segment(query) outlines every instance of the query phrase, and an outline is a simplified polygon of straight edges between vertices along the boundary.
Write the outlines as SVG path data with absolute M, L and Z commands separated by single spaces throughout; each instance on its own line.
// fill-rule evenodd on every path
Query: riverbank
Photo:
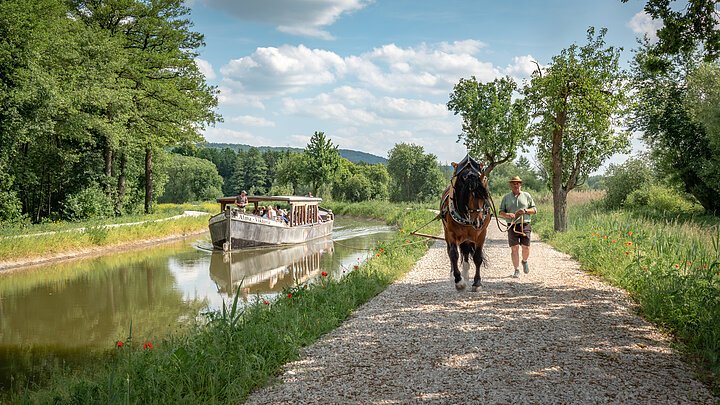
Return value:
M 207 221 L 210 216 L 208 212 L 194 211 L 186 211 L 182 214 L 169 217 L 135 222 L 72 228 L 64 230 L 6 236 L 0 239 L 0 272 L 16 271 L 54 262 L 141 248 L 150 245 L 168 242 L 207 232 Z

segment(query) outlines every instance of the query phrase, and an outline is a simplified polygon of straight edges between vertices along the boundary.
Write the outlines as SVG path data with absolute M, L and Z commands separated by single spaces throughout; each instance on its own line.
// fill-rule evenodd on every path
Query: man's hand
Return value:
M 518 209 L 514 215 L 514 216 L 518 216 L 523 215 L 527 213 L 527 210 L 525 209 Z
M 514 219 L 516 216 L 516 214 L 512 213 L 507 213 L 505 214 L 508 219 Z

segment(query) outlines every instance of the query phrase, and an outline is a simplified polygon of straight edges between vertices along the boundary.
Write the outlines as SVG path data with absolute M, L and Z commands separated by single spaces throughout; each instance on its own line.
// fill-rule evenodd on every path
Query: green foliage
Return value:
M 686 105 L 692 120 L 704 128 L 707 138 L 707 143 L 711 148 L 714 155 L 720 154 L 720 64 L 705 62 L 692 72 L 688 77 L 686 101 Z
M 612 209 L 619 208 L 623 206 L 628 195 L 637 190 L 646 189 L 650 185 L 654 178 L 651 166 L 647 160 L 640 158 L 632 158 L 620 165 L 610 165 L 607 171 L 605 183 L 607 187 L 607 191 L 605 201 L 606 206 Z
M 717 19 L 718 13 L 716 0 L 690 0 L 683 2 L 684 6 L 672 4 L 674 0 L 648 0 L 644 8 L 645 12 L 654 19 L 662 20 L 663 25 L 656 33 L 658 40 L 651 48 L 652 54 L 661 55 L 688 53 L 693 51 L 700 45 L 705 53 L 705 59 L 709 61 L 717 59 L 720 54 L 720 31 L 717 27 Z M 621 0 L 624 4 L 629 0 Z
M 631 209 L 638 211 L 649 211 L 664 215 L 669 214 L 688 214 L 702 212 L 702 208 L 690 201 L 682 194 L 671 188 L 649 184 L 645 184 L 642 188 L 631 191 L 625 200 L 625 207 Z
M 98 185 L 94 184 L 75 193 L 68 196 L 63 203 L 63 213 L 66 218 L 73 220 L 82 220 L 94 218 L 104 218 L 114 216 L 112 201 Z
M 507 162 L 496 167 L 489 176 L 489 188 L 492 194 L 497 195 L 502 195 L 510 191 L 508 184 L 509 179 L 517 175 L 523 180 L 523 190 L 531 192 L 540 192 L 548 190 L 546 184 L 540 177 L 536 171 L 531 167 L 529 162 L 526 158 L 521 156 L 516 162 Z
M 574 44 L 553 58 L 549 67 L 542 74 L 539 70 L 533 73 L 531 81 L 523 90 L 529 103 L 535 107 L 537 121 L 531 127 L 537 141 L 538 155 L 544 171 L 548 173 L 554 198 L 555 222 L 556 230 L 562 231 L 566 228 L 567 216 L 565 212 L 567 193 L 578 186 L 609 157 L 618 152 L 628 151 L 629 143 L 629 133 L 616 130 L 620 116 L 627 100 L 626 79 L 619 66 L 620 49 L 605 44 L 604 38 L 607 30 L 603 28 L 596 36 L 594 28 L 589 28 L 587 38 L 588 43 L 581 47 Z
M 265 195 L 269 189 L 266 189 L 267 177 L 267 165 L 260 151 L 256 148 L 252 148 L 245 152 L 239 152 L 237 158 L 235 171 L 231 183 L 231 189 L 233 192 L 228 195 L 235 195 L 239 194 L 241 190 L 245 190 L 251 195 Z
M 527 133 L 529 118 L 528 108 L 523 99 L 511 100 L 518 87 L 511 77 L 500 78 L 485 84 L 477 82 L 475 76 L 470 79 L 461 78 L 459 83 L 455 85 L 447 106 L 455 115 L 461 114 L 463 123 L 462 127 L 463 133 L 459 135 L 459 140 L 463 141 L 472 156 L 483 159 L 488 165 L 488 172 L 492 171 L 497 165 L 513 160 L 517 155 L 518 147 L 525 148 L 530 142 Z
M 309 142 L 305 149 L 303 154 L 304 168 L 301 173 L 303 179 L 305 183 L 311 186 L 313 195 L 318 195 L 318 192 L 321 187 L 329 184 L 340 164 L 340 157 L 337 146 L 333 144 L 331 140 L 325 137 L 324 132 L 316 132 L 311 137 Z
M 164 194 L 157 200 L 161 203 L 181 203 L 197 201 L 213 200 L 223 195 L 221 190 L 223 183 L 215 165 L 211 162 L 206 160 L 193 157 L 171 154 L 166 170 L 168 181 L 165 186 Z
M 381 164 L 372 165 L 362 164 L 354 164 L 346 159 L 342 159 L 340 166 L 335 176 L 332 187 L 332 197 L 337 200 L 356 202 L 364 201 L 373 199 L 380 200 L 388 199 L 388 192 L 389 176 L 386 167 Z
M 390 177 L 390 200 L 398 202 L 422 202 L 438 200 L 447 182 L 438 165 L 436 156 L 432 154 L 425 154 L 423 146 L 401 143 L 395 145 L 389 152 L 389 156 L 387 170 Z

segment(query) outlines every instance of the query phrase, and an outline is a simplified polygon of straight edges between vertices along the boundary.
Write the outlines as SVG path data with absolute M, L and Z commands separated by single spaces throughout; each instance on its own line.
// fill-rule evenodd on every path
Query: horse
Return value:
M 477 162 L 469 154 L 459 163 L 453 163 L 454 171 L 450 184 L 443 193 L 440 205 L 440 216 L 442 220 L 444 229 L 444 238 L 446 242 L 456 289 L 462 291 L 465 287 L 458 265 L 458 260 L 462 255 L 464 272 L 467 276 L 469 268 L 469 258 L 471 254 L 475 265 L 475 273 L 471 291 L 476 292 L 481 285 L 480 267 L 485 261 L 483 247 L 486 237 L 488 226 L 491 220 L 490 197 L 488 189 L 488 181 L 482 164 Z

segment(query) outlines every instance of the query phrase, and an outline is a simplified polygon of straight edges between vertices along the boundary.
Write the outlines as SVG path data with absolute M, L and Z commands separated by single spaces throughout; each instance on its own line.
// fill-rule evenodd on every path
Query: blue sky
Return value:
M 510 74 L 520 85 L 534 68 L 533 59 L 544 66 L 563 49 L 574 43 L 584 44 L 588 27 L 608 27 L 607 44 L 624 48 L 622 60 L 627 67 L 638 38 L 657 29 L 658 23 L 649 19 L 642 10 L 645 1 L 632 0 L 624 4 L 619 0 L 510 0 L 506 1 L 438 0 L 192 0 L 185 3 L 190 7 L 195 30 L 204 34 L 206 45 L 201 51 L 196 61 L 210 83 L 219 87 L 219 110 L 225 120 L 203 132 L 207 141 L 267 146 L 305 147 L 314 131 L 322 131 L 340 148 L 358 150 L 385 157 L 395 144 L 402 142 L 423 146 L 426 153 L 435 154 L 441 163 L 460 160 L 466 153 L 464 146 L 456 142 L 461 131 L 461 119 L 447 110 L 446 104 L 454 85 L 462 78 L 473 76 L 484 82 Z M 613 162 L 623 161 L 625 156 L 615 156 Z

